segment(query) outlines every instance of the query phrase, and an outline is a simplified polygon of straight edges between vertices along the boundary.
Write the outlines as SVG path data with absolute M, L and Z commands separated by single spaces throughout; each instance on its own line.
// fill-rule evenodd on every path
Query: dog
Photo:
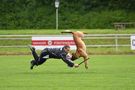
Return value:
M 74 32 L 70 31 L 66 31 L 61 33 L 72 33 L 75 44 L 77 48 L 75 53 L 72 53 L 72 57 L 71 60 L 73 60 L 73 61 L 81 57 L 83 57 L 86 70 L 87 68 L 88 70 L 88 59 L 89 59 L 88 55 L 86 51 L 86 46 L 83 40 L 81 39 L 84 37 L 84 33 L 80 31 L 76 31 Z

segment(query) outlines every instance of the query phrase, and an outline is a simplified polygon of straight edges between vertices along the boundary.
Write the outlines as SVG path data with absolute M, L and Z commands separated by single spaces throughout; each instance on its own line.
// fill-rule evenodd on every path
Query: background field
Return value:
M 89 61 L 89 69 L 85 70 L 84 66 L 82 64 L 79 68 L 73 69 L 75 68 L 69 68 L 60 60 L 48 60 L 44 65 L 34 68 L 34 70 L 30 70 L 29 67 L 29 63 L 32 58 L 32 56 L 0 56 L 0 90 L 134 90 L 135 88 L 135 61 L 134 62 L 135 56 L 131 55 L 94 55 L 90 56 L 91 58 Z M 76 63 L 77 63 L 81 62 L 81 58 L 80 60 L 76 61 Z
M 45 35 L 47 34 L 48 35 L 59 34 L 57 35 L 62 34 L 60 32 L 66 29 L 58 29 L 60 30 L 52 29 L 17 29 L 19 30 L 14 29 L 10 30 L 11 29 L 7 30 L 2 30 L 1 28 L 0 32 L 0 35 L 8 35 L 6 34 L 11 35 L 12 35 L 16 34 L 14 35 L 18 34 L 16 35 L 21 34 L 25 34 L 23 35 L 28 34 L 32 35 L 31 34 Z M 130 29 L 132 28 L 129 29 L 129 28 L 122 30 L 108 29 L 102 29 L 98 28 L 100 29 L 70 29 L 68 30 L 75 31 L 81 31 L 85 32 L 89 34 L 134 34 L 135 33 L 135 29 L 134 28 Z
M 0 35 L 53 35 L 51 34 L 56 35 L 61 35 L 61 33 L 60 32 L 64 30 L 60 29 L 62 30 L 48 29 L 22 29 L 20 30 L 0 30 Z M 126 47 L 118 47 L 118 49 L 116 53 L 116 48 L 114 47 L 91 47 L 87 48 L 88 53 L 91 54 L 135 54 L 135 51 L 131 50 L 130 47 L 131 46 Z M 77 30 L 87 32 L 89 34 L 135 34 L 135 30 L 133 29 L 118 30 L 112 29 L 70 29 L 73 31 L 79 31 Z M 0 46 L 10 46 L 23 45 L 28 46 L 26 45 L 31 45 L 31 36 L 26 36 L 21 38 L 29 38 L 29 40 L 8 40 L 8 39 L 6 40 L 0 39 Z M 30 54 L 28 48 L 24 47 L 25 48 L 0 48 L 0 55 L 15 54 L 26 55 Z M 89 39 L 86 40 L 83 41 L 85 42 L 87 46 L 88 45 L 93 44 L 91 45 L 98 44 L 102 45 L 107 44 L 107 45 L 110 44 L 114 44 L 115 42 L 114 38 L 113 40 L 109 39 L 110 40 L 104 39 Z M 130 39 L 119 39 L 119 44 L 130 44 Z M 16 38 L 11 36 L 10 37 L 6 37 L 0 36 L 0 38 Z

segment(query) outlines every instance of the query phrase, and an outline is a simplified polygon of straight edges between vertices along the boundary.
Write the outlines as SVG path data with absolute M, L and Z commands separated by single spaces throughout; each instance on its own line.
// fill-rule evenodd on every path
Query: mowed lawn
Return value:
M 60 60 L 51 59 L 42 65 L 38 67 L 36 67 L 32 70 L 29 69 L 29 63 L 31 58 L 32 60 L 32 56 L 0 56 L 0 90 L 135 90 L 135 56 L 131 55 L 92 55 L 90 60 L 89 61 L 89 69 L 85 71 L 84 65 L 82 65 L 78 68 L 71 68 L 67 67 L 65 63 L 64 63 Z M 76 63 L 82 62 L 81 58 L 80 60 L 76 61 Z

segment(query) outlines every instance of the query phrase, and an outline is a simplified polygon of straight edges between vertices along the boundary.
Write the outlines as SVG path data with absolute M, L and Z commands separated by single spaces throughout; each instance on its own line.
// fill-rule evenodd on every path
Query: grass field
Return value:
M 46 35 L 53 35 L 53 34 L 57 35 L 62 34 L 60 32 L 64 30 L 62 29 L 58 30 L 52 29 L 34 29 L 36 30 L 32 29 L 23 29 L 21 30 L 0 30 L 0 35 L 11 35 L 22 34 L 26 35 L 24 34 L 33 34 L 44 35 L 48 34 Z M 111 29 L 69 29 L 72 31 L 81 31 L 85 32 L 89 34 L 135 34 L 135 29 L 134 28 L 132 29 L 119 30 Z
M 84 66 L 82 65 L 78 68 L 69 68 L 60 60 L 48 60 L 45 64 L 35 68 L 32 70 L 29 69 L 29 62 L 32 57 L 33 56 L 0 56 L 0 90 L 135 90 L 135 56 L 131 55 L 93 55 L 91 56 L 91 60 L 89 62 L 89 69 L 85 70 Z M 77 63 L 81 62 L 81 59 L 76 62 Z

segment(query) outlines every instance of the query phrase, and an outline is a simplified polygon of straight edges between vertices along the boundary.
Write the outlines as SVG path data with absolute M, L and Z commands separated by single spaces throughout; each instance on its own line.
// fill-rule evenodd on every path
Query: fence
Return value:
M 130 47 L 131 46 L 130 43 L 130 36 L 135 35 L 135 34 L 88 34 L 90 35 L 86 35 L 85 38 L 86 39 L 93 40 L 91 39 L 95 39 L 104 40 L 102 39 L 107 40 L 113 40 L 114 41 L 113 44 L 93 44 L 95 45 L 91 44 L 92 45 L 87 45 L 87 47 L 115 47 L 115 50 L 118 51 L 118 48 L 121 47 Z M 120 40 L 124 40 L 122 41 L 127 43 L 126 44 L 122 44 L 121 45 Z M 126 41 L 127 40 L 129 41 Z
M 115 47 L 116 51 L 117 51 L 119 47 L 130 47 L 130 36 L 135 35 L 135 34 L 89 34 L 85 35 L 84 41 L 85 39 L 86 41 L 86 46 L 89 47 Z M 5 40 L 9 41 L 16 40 L 22 41 L 20 40 L 27 40 L 31 41 L 31 37 L 36 36 L 40 37 L 41 36 L 51 36 L 49 35 L 0 35 L 0 41 L 2 40 L 7 41 Z M 32 43 L 27 43 L 27 44 L 23 45 L 25 44 L 21 45 L 17 44 L 18 45 L 14 44 L 16 45 L 7 45 L 9 44 L 5 45 L 1 45 L 0 43 L 0 47 L 3 48 L 22 48 L 27 47 L 28 44 L 30 44 Z M 87 43 L 90 42 L 93 40 L 97 39 L 95 40 L 102 40 L 100 41 L 104 40 L 104 42 L 102 42 L 102 44 L 94 42 L 94 44 L 92 43 Z M 122 43 L 123 44 L 118 43 L 122 40 L 128 40 L 128 42 L 124 44 Z M 111 44 L 107 44 L 105 43 L 107 40 L 111 40 L 112 42 Z M 61 37 L 66 35 L 51 35 L 52 37 L 55 36 L 59 36 Z

